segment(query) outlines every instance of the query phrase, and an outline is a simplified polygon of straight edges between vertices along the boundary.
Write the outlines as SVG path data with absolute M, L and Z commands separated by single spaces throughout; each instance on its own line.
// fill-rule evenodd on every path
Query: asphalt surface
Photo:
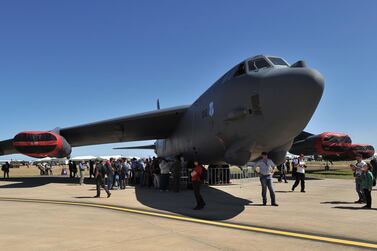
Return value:
M 98 250 L 104 248 L 123 250 L 131 248 L 135 250 L 165 250 L 169 248 L 180 250 L 196 250 L 200 249 L 227 250 L 265 250 L 273 248 L 285 250 L 340 250 L 366 248 L 377 248 L 375 233 L 377 228 L 376 210 L 359 210 L 360 206 L 352 203 L 355 197 L 353 181 L 347 180 L 308 180 L 307 193 L 289 192 L 291 184 L 274 184 L 280 207 L 264 207 L 260 205 L 260 187 L 257 178 L 228 186 L 205 188 L 203 193 L 208 205 L 203 211 L 195 211 L 191 209 L 194 203 L 192 191 L 184 191 L 180 193 L 162 192 L 146 188 L 134 188 L 130 187 L 125 190 L 114 190 L 111 198 L 93 199 L 95 185 L 88 184 L 81 186 L 74 183 L 66 183 L 67 179 L 58 177 L 44 178 L 21 178 L 8 181 L 0 181 L 1 226 L 0 231 L 0 239 L 3 250 Z

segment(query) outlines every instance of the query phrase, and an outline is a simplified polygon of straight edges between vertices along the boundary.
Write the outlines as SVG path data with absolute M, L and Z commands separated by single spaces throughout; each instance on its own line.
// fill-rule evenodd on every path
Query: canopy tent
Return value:
M 98 157 L 92 156 L 75 156 L 77 157 L 70 158 L 70 160 L 75 161 L 83 161 L 94 160 Z
M 109 156 L 99 156 L 99 158 L 109 160 L 111 158 L 117 159 L 124 158 L 122 155 L 113 155 Z
M 56 158 L 46 157 L 44 158 L 38 159 L 32 162 L 49 162 L 54 160 L 58 160 Z

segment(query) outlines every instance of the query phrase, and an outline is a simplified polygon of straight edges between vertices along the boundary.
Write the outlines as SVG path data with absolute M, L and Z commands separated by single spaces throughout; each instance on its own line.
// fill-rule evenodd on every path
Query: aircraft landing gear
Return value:
M 325 169 L 325 171 L 329 171 L 330 169 L 329 162 L 332 166 L 333 165 L 332 161 L 330 161 L 326 160 Z

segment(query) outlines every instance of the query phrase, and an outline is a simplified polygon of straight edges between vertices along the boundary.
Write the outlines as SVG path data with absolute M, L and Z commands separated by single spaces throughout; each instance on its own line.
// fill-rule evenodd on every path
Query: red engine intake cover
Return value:
M 58 134 L 54 132 L 50 131 L 27 131 L 19 133 L 15 136 L 13 140 L 13 144 L 17 151 L 23 154 L 28 156 L 37 158 L 50 157 L 56 157 L 63 146 L 63 138 Z
M 362 144 L 352 144 L 350 148 L 351 155 L 352 159 L 355 159 L 357 154 L 361 154 L 365 160 L 373 156 L 375 152 L 374 147 L 370 145 Z
M 324 132 L 324 133 L 319 134 L 319 138 L 317 142 L 316 141 L 316 146 L 318 150 L 318 154 L 333 155 L 331 154 L 337 155 L 341 153 L 343 153 L 347 151 L 352 142 L 351 138 L 347 134 L 341 133 L 328 132 Z

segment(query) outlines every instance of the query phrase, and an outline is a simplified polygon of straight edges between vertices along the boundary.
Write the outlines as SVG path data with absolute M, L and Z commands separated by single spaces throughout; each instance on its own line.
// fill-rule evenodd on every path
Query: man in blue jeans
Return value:
M 267 188 L 268 188 L 270 194 L 271 200 L 271 206 L 279 206 L 276 202 L 275 194 L 272 183 L 272 179 L 276 166 L 271 159 L 268 159 L 268 156 L 266 152 L 262 152 L 261 157 L 262 155 L 262 159 L 256 163 L 256 167 L 259 168 L 260 180 L 262 188 L 262 193 L 263 203 L 264 207 L 267 203 L 267 196 L 266 198 Z
M 357 162 L 354 164 L 352 164 L 350 165 L 353 171 L 354 171 L 356 187 L 356 191 L 358 195 L 358 200 L 354 202 L 356 203 L 365 203 L 366 201 L 361 184 L 361 176 L 363 172 L 362 170 L 367 166 L 366 162 L 362 160 L 362 155 L 358 153 L 355 157 Z

